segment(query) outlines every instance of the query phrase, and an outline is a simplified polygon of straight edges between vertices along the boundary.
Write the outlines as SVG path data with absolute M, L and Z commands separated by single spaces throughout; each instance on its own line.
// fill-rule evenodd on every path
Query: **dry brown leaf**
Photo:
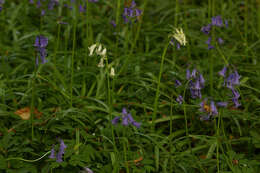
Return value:
M 20 109 L 15 112 L 16 115 L 20 116 L 23 120 L 27 120 L 30 119 L 30 109 L 29 107 L 25 107 L 25 108 Z M 34 109 L 34 113 L 38 119 L 42 116 L 42 113 L 40 112 L 36 109 Z

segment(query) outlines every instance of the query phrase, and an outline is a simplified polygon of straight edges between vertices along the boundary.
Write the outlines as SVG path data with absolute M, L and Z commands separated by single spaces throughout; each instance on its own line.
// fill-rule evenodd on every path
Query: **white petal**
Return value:
M 96 48 L 96 44 L 94 44 L 88 48 L 90 52 L 89 55 L 90 56 L 92 56 L 95 48 Z
M 115 75 L 115 71 L 113 67 L 111 67 L 110 76 L 114 77 Z

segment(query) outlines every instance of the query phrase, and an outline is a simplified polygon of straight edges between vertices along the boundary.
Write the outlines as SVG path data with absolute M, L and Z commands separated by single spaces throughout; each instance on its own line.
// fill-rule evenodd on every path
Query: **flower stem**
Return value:
M 71 76 L 70 91 L 70 107 L 73 107 L 73 84 L 74 80 L 73 82 L 74 72 L 74 58 L 75 54 L 76 40 L 76 32 L 77 24 L 76 19 L 74 19 L 73 30 L 73 45 L 72 49 L 71 62 Z
M 19 160 L 27 162 L 32 162 L 30 163 L 35 162 L 36 162 L 40 160 L 50 153 L 52 152 L 50 151 L 47 152 L 42 156 L 39 158 L 33 160 L 29 160 L 18 157 L 10 158 L 5 159 L 8 161 L 9 160 Z
M 161 62 L 160 66 L 160 70 L 158 78 L 157 85 L 156 94 L 154 102 L 154 109 L 152 119 L 152 125 L 151 127 L 153 132 L 155 129 L 155 122 L 154 124 L 156 116 L 157 113 L 158 103 L 160 88 L 160 83 L 163 70 L 164 61 L 165 57 L 169 44 L 168 40 L 167 43 L 163 51 Z

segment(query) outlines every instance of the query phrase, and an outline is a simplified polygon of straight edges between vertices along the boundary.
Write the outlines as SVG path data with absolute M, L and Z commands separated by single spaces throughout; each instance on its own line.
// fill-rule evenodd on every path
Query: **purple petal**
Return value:
M 219 75 L 225 77 L 225 74 L 227 70 L 227 67 L 225 65 L 222 70 L 218 73 Z
M 222 107 L 227 107 L 228 103 L 226 102 L 217 102 L 217 106 Z
M 192 71 L 191 77 L 195 78 L 196 76 L 197 71 L 198 70 L 194 69 Z
M 123 108 L 122 111 L 122 115 L 127 115 L 127 111 L 126 108 Z
M 223 44 L 224 42 L 224 40 L 223 39 L 219 37 L 218 40 L 218 41 L 219 44 Z
M 127 115 L 124 115 L 122 118 L 122 125 L 124 126 L 128 126 L 129 124 Z
M 217 115 L 218 113 L 217 109 L 214 102 L 215 101 L 211 101 L 210 108 L 212 115 Z
M 120 119 L 120 118 L 121 117 L 117 116 L 110 122 L 114 125 L 116 125 Z
M 188 81 L 191 77 L 190 70 L 188 68 L 186 71 L 186 78 Z
M 51 154 L 50 154 L 49 158 L 53 159 L 56 158 L 55 149 L 54 150 L 54 145 L 53 145 L 51 150 Z
M 183 98 L 180 94 L 176 99 L 176 101 L 180 104 L 184 103 L 183 102 Z
M 182 84 L 179 80 L 175 80 L 175 82 L 176 88 L 182 85 Z
M 141 125 L 142 124 L 135 121 L 133 121 L 132 124 L 134 126 L 137 128 L 140 128 Z

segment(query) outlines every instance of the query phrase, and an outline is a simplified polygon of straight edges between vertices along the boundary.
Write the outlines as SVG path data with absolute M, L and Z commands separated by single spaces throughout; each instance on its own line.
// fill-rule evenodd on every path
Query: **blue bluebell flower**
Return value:
M 126 6 L 124 9 L 123 15 L 124 23 L 130 23 L 134 20 L 135 21 L 137 21 L 138 17 L 142 14 L 142 11 L 136 7 L 136 4 L 134 0 L 132 0 L 131 4 L 130 6 Z
M 183 102 L 183 98 L 180 94 L 176 99 L 176 101 L 180 104 L 184 103 Z
M 218 102 L 216 103 L 218 107 L 227 107 L 228 103 L 226 102 Z
M 227 67 L 225 65 L 222 70 L 219 72 L 218 73 L 220 76 L 225 77 L 226 71 L 227 71 Z
M 178 80 L 176 78 L 175 83 L 176 88 L 177 88 L 183 84 Z
M 60 143 L 60 146 L 58 154 L 56 156 L 55 147 L 54 149 L 55 145 L 52 146 L 51 153 L 49 157 L 49 158 L 54 159 L 56 158 L 56 162 L 61 162 L 63 161 L 62 158 L 65 152 L 65 150 L 67 147 L 62 139 L 59 139 Z
M 142 124 L 135 121 L 130 113 L 127 113 L 127 111 L 125 107 L 124 109 L 123 107 L 121 116 L 117 116 L 110 122 L 114 125 L 116 125 L 122 117 L 122 122 L 121 122 L 123 126 L 129 126 L 130 124 L 138 128 L 140 128 L 141 125 Z
M 67 148 L 67 146 L 65 145 L 63 140 L 61 138 L 60 140 L 60 145 L 59 152 L 58 152 L 56 161 L 58 162 L 62 162 L 63 161 L 62 158 L 65 152 L 65 148 Z
M 46 48 L 48 44 L 48 38 L 41 35 L 39 36 L 37 36 L 35 42 L 34 46 L 35 46 L 39 54 L 40 54 L 41 62 L 43 64 L 47 62 L 46 58 L 47 54 Z M 38 65 L 38 55 L 36 58 L 36 65 Z
M 223 25 L 223 21 L 221 17 L 222 16 L 214 16 L 216 17 L 212 17 L 212 22 L 210 23 L 214 26 L 222 27 Z

